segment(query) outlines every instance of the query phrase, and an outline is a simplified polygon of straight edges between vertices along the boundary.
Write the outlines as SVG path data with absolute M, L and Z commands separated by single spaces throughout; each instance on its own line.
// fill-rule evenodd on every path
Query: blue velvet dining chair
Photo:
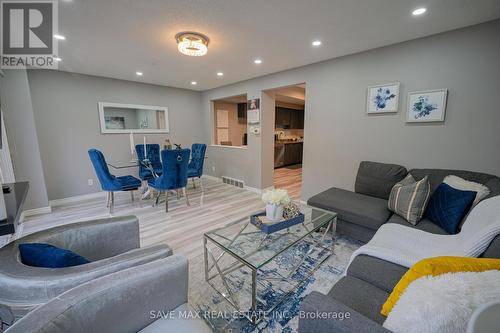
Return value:
M 192 145 L 191 152 L 191 159 L 188 165 L 188 178 L 192 178 L 193 187 L 196 189 L 195 178 L 198 178 L 200 182 L 202 191 L 203 191 L 203 183 L 201 178 L 203 174 L 203 168 L 205 157 L 206 150 L 206 146 L 207 145 L 203 144 L 196 143 Z
M 139 178 L 144 181 L 147 181 L 156 177 L 151 173 L 151 168 L 158 177 L 162 174 L 162 165 L 160 157 L 160 144 L 146 144 L 146 157 L 144 153 L 144 144 L 136 144 L 135 149 L 137 154 L 137 158 L 140 160 L 139 167 Z M 148 162 L 150 163 L 150 169 L 146 166 Z M 146 159 L 149 161 L 144 161 Z
M 133 191 L 138 189 L 141 185 L 141 180 L 138 179 L 130 175 L 117 177 L 111 174 L 102 152 L 96 149 L 89 149 L 88 152 L 89 156 L 96 173 L 98 179 L 101 185 L 102 190 L 108 192 L 108 199 L 107 204 L 110 214 L 113 214 L 114 204 L 114 192 L 119 191 L 130 191 L 132 202 L 134 201 Z
M 175 149 L 171 150 L 161 150 L 162 166 L 162 174 L 160 177 L 149 180 L 148 184 L 158 191 L 155 202 L 157 205 L 161 193 L 165 191 L 166 211 L 168 213 L 168 190 L 177 190 L 182 189 L 188 206 L 190 205 L 186 190 L 187 181 L 188 179 L 187 174 L 188 164 L 190 153 L 190 149 Z

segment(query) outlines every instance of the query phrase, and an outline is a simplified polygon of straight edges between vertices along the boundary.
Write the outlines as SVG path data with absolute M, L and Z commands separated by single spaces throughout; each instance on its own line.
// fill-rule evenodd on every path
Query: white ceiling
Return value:
M 59 43 L 59 54 L 63 60 L 60 65 L 61 70 L 198 90 L 204 90 L 340 56 L 417 38 L 487 21 L 500 17 L 500 0 L 211 0 L 61 0 L 59 7 L 59 31 L 68 38 Z M 182 55 L 177 51 L 174 34 L 186 30 L 197 31 L 208 35 L 210 39 L 208 54 L 203 57 L 190 57 Z M 421 6 L 428 7 L 428 12 L 420 17 L 413 17 L 410 11 Z M 323 45 L 317 48 L 310 46 L 313 39 L 322 39 Z M 261 58 L 263 62 L 260 66 L 253 63 L 254 58 Z M 135 71 L 142 71 L 145 76 L 137 77 Z M 223 77 L 215 76 L 218 71 L 225 72 Z M 198 82 L 195 87 L 189 83 L 194 80 Z

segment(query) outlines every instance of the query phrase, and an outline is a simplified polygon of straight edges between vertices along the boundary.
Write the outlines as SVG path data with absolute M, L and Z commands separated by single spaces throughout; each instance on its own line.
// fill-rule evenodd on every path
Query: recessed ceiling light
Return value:
M 138 76 L 142 76 L 143 74 L 143 72 L 137 71 L 136 74 Z
M 255 59 L 254 62 L 256 64 L 261 64 L 262 62 L 262 60 L 260 59 Z
M 423 8 L 418 8 L 412 11 L 412 15 L 417 16 L 424 14 L 427 10 L 426 8 L 422 7 Z
M 59 57 L 54 56 L 53 59 L 58 62 L 62 61 L 63 60 Z
M 53 37 L 56 39 L 60 40 L 64 40 L 66 39 L 65 36 L 57 34 L 56 33 Z
M 312 42 L 312 46 L 319 46 L 323 43 L 319 40 L 316 40 Z
M 197 81 L 191 81 L 191 85 L 197 85 Z
M 221 77 L 225 74 L 223 72 L 217 72 L 217 76 Z

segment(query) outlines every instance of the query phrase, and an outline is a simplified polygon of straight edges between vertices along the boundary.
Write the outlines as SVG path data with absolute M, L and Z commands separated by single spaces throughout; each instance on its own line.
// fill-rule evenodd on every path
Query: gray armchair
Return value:
M 187 333 L 207 333 L 212 331 L 202 319 L 189 317 L 187 311 L 193 311 L 187 303 L 188 289 L 188 261 L 183 255 L 172 255 L 172 256 L 118 272 L 88 282 L 64 293 L 42 306 L 29 313 L 8 329 L 5 333 L 64 333 L 68 332 L 77 333 L 97 332 L 116 333 L 154 333 L 166 332 Z
M 0 304 L 8 306 L 16 317 L 21 317 L 36 306 L 43 304 L 62 293 L 86 282 L 108 274 L 170 256 L 173 251 L 166 245 L 161 245 L 144 248 L 140 248 L 138 219 L 134 216 L 108 218 L 76 223 L 48 229 L 23 237 L 8 244 L 0 250 Z M 18 246 L 22 243 L 46 243 L 73 251 L 92 261 L 87 264 L 65 268 L 42 268 L 26 266 L 21 262 Z

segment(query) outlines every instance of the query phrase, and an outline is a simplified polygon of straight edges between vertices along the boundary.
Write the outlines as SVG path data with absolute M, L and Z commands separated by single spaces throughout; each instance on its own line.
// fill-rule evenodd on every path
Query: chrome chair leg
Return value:
M 134 194 L 132 190 L 130 192 L 131 198 L 131 202 L 134 202 Z
M 111 192 L 107 192 L 107 202 L 106 207 L 109 208 L 110 206 L 111 196 Z
M 202 193 L 203 192 L 204 192 L 203 180 L 202 179 L 200 175 L 199 180 Z
M 166 212 L 168 212 L 168 191 L 169 190 L 165 191 L 165 202 Z
M 114 192 L 110 192 L 111 204 L 110 202 L 109 210 L 109 214 L 113 214 L 114 206 Z
M 190 206 L 190 204 L 186 189 L 186 187 L 185 187 L 181 190 L 183 190 L 183 195 L 185 196 L 186 200 L 187 207 L 188 206 Z
M 194 177 L 190 179 L 192 179 L 193 188 L 196 189 L 196 185 Z
M 181 199 L 180 198 L 180 194 L 179 189 L 176 189 L 177 200 Z
M 152 206 L 154 207 L 158 205 L 159 201 L 159 200 L 161 193 L 159 190 L 156 196 L 155 201 L 154 201 Z

